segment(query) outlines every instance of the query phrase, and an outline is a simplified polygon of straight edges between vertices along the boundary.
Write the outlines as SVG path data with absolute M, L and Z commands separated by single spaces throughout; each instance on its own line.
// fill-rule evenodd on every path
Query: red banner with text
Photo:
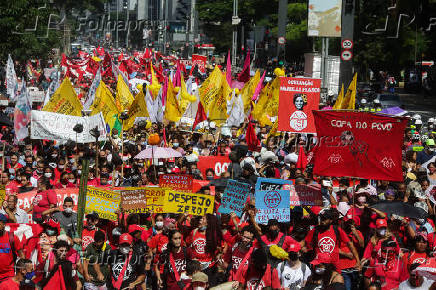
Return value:
M 398 181 L 403 181 L 402 166 L 402 154 L 401 150 L 403 143 L 404 132 L 408 119 L 399 117 L 395 118 L 364 112 L 326 111 L 313 111 L 318 139 L 315 148 L 315 160 L 313 173 L 321 176 L 352 177 L 381 180 Z
M 319 106 L 321 79 L 281 77 L 280 82 L 278 118 L 278 130 L 282 131 L 298 133 L 316 133 L 312 110 L 318 110 Z
M 228 156 L 198 156 L 199 160 L 197 164 L 198 169 L 200 170 L 204 178 L 207 174 L 205 173 L 208 168 L 212 168 L 212 170 L 214 170 L 215 177 L 220 177 L 222 173 L 226 172 L 228 167 L 231 162 Z
M 192 67 L 193 69 L 196 64 L 198 66 L 198 70 L 202 73 L 204 73 L 206 72 L 207 56 L 193 54 L 192 57 Z

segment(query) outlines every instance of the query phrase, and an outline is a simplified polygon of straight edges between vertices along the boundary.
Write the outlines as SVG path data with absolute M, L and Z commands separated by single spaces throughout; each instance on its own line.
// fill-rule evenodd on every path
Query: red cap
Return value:
M 300 243 L 299 243 L 295 241 L 296 242 L 291 243 L 289 246 L 288 252 L 299 252 L 301 250 L 301 246 Z
M 312 205 L 311 210 L 315 215 L 318 215 L 321 211 L 323 208 L 324 207 L 318 206 L 313 206 Z
M 141 231 L 145 230 L 141 227 L 135 224 L 131 225 L 129 225 L 128 229 L 128 233 L 130 234 L 136 231 Z
M 376 224 L 376 228 L 388 227 L 387 226 L 387 221 L 384 219 L 377 219 Z
M 131 244 L 133 241 L 133 239 L 131 235 L 127 233 L 125 233 L 121 235 L 119 239 L 119 244 L 123 244 L 126 243 Z

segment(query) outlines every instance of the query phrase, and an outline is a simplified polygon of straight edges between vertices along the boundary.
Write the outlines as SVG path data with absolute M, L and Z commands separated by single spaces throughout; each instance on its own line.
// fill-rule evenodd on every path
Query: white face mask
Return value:
M 48 178 L 51 178 L 52 174 L 53 173 L 44 173 L 44 176 Z
M 73 212 L 73 209 L 71 208 L 65 208 L 64 211 L 69 214 Z
M 130 251 L 130 247 L 120 247 L 120 252 L 125 255 L 129 253 Z
M 71 183 L 75 183 L 76 180 L 74 179 L 69 179 L 68 181 Z
M 161 229 L 162 229 L 164 224 L 163 221 L 158 221 L 155 223 L 156 227 L 156 228 Z
M 366 201 L 366 197 L 360 196 L 362 197 L 360 197 L 357 199 L 359 203 L 365 203 Z
M 195 290 L 205 290 L 206 288 L 205 287 L 197 286 L 192 288 Z

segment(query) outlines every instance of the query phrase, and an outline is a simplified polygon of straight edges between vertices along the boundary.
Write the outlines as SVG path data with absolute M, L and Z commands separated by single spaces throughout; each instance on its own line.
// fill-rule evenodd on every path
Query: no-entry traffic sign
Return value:
M 351 51 L 347 50 L 343 50 L 345 51 L 342 51 L 341 55 L 341 59 L 344 61 L 348 61 L 352 59 L 353 55 Z

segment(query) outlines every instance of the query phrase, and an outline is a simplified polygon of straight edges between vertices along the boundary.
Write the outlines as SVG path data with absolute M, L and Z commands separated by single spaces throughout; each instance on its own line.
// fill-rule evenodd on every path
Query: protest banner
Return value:
M 2 203 L 5 199 L 6 192 L 4 183 L 3 185 L 0 185 L 0 200 Z
M 296 185 L 291 187 L 290 194 L 290 206 L 302 206 L 304 205 L 309 206 L 322 206 L 323 204 L 321 189 L 322 188 L 309 185 L 301 185 Z
M 194 68 L 195 65 L 197 65 L 198 69 L 201 73 L 205 73 L 206 72 L 207 56 L 200 55 L 194 54 L 192 56 L 192 67 Z
M 118 215 L 114 212 L 119 208 L 120 200 L 120 194 L 117 192 L 99 188 L 93 187 L 88 187 L 87 189 L 86 200 L 85 215 L 94 212 L 98 213 L 100 218 L 112 220 L 117 220 Z
M 278 130 L 282 131 L 298 133 L 315 133 L 316 131 L 312 110 L 319 110 L 319 106 L 321 79 L 281 77 L 280 80 L 279 103 L 278 110 Z
M 194 215 L 198 215 L 202 216 L 208 213 L 212 214 L 214 207 L 214 196 L 209 195 L 192 193 L 175 191 L 173 190 L 166 190 L 163 211 L 166 213 L 186 213 Z
M 198 156 L 199 160 L 197 163 L 197 167 L 201 172 L 204 177 L 206 175 L 206 171 L 208 168 L 212 168 L 216 177 L 221 177 L 221 174 L 227 171 L 227 169 L 231 162 L 228 156 Z
M 57 207 L 61 207 L 66 196 L 67 197 L 68 196 L 72 198 L 74 202 L 74 210 L 77 210 L 78 194 L 78 188 L 68 188 L 66 189 L 53 189 L 55 192 L 57 196 Z M 17 205 L 20 209 L 26 210 L 30 208 L 33 202 L 33 200 L 38 191 L 34 190 L 33 190 L 25 193 L 18 193 L 16 194 L 18 198 Z
M 175 174 L 165 174 L 159 176 L 159 186 L 163 188 L 166 188 L 181 191 L 188 191 L 192 192 L 193 184 L 193 177 L 189 175 Z
M 241 217 L 248 194 L 251 192 L 251 185 L 244 183 L 242 183 L 231 179 L 227 181 L 227 185 L 221 200 L 221 204 L 218 210 L 219 213 L 224 213 L 224 214 L 233 212 L 239 217 Z
M 280 222 L 290 222 L 290 194 L 289 190 L 260 190 L 255 192 L 255 205 L 257 210 L 255 219 L 257 223 L 263 224 L 267 224 L 269 219 L 275 219 Z
M 101 113 L 90 117 L 80 117 L 42 111 L 32 110 L 31 115 L 31 139 L 65 140 L 65 141 L 69 140 L 74 142 L 83 143 L 88 143 L 95 142 L 95 138 L 90 133 L 91 129 L 98 128 L 100 134 L 99 139 L 101 141 L 106 141 L 106 124 Z M 83 131 L 80 133 L 76 133 L 73 129 L 77 124 L 83 125 Z
M 291 180 L 276 179 L 270 178 L 257 178 L 257 181 L 255 186 L 255 190 L 290 190 L 293 183 L 293 181 Z
M 165 189 L 157 187 L 126 187 L 119 191 L 121 195 L 121 203 L 122 207 L 126 212 L 131 213 L 147 213 L 151 212 L 156 213 L 163 213 L 163 206 L 165 194 Z
M 314 151 L 314 173 L 321 176 L 350 177 L 394 181 L 403 181 L 402 162 L 402 151 L 404 130 L 407 124 L 407 119 L 399 117 L 395 118 L 366 112 L 336 111 L 313 111 L 315 120 L 318 138 Z
M 45 93 L 46 92 L 42 91 L 37 90 L 35 91 L 29 91 L 29 96 L 31 100 L 31 102 L 35 103 L 38 102 L 42 102 L 44 101 Z

